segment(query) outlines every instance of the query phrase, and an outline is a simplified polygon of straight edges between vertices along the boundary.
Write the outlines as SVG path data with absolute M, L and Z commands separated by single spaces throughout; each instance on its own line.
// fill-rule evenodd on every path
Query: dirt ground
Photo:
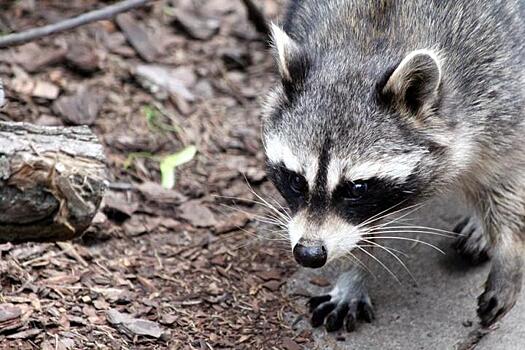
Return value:
M 272 239 L 266 225 L 256 223 L 264 209 L 250 201 L 258 200 L 250 188 L 268 198 L 277 196 L 264 175 L 264 159 L 259 137 L 260 101 L 275 78 L 273 63 L 262 36 L 251 27 L 240 0 L 159 0 L 112 21 L 102 21 L 15 48 L 0 50 L 0 78 L 4 81 L 8 103 L 0 113 L 1 120 L 21 121 L 44 125 L 90 125 L 105 147 L 109 170 L 110 188 L 92 227 L 79 240 L 57 244 L 0 244 L 0 349 L 294 349 L 310 348 L 310 331 L 296 332 L 287 324 L 305 310 L 294 310 L 295 303 L 281 290 L 286 278 L 295 271 L 284 241 Z M 0 1 L 0 33 L 14 32 L 52 22 L 112 3 L 112 1 L 80 0 Z M 176 169 L 176 189 L 167 191 L 160 186 L 159 158 L 179 151 L 191 145 L 199 150 L 192 161 Z M 269 19 L 279 15 L 279 0 L 259 1 Z

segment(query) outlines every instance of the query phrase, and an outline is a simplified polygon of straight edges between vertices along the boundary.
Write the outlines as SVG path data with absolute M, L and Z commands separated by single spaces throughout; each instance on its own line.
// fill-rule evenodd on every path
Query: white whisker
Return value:
M 366 251 L 367 250 L 362 248 L 358 246 L 357 246 L 358 248 L 373 259 L 381 265 L 385 270 L 389 272 L 392 277 L 400 284 L 401 284 L 401 282 L 397 276 L 382 262 L 376 257 L 370 253 Z
M 396 228 L 400 229 L 404 228 L 417 229 L 423 229 L 432 231 L 445 233 L 450 234 L 456 236 L 461 235 L 457 233 L 452 231 L 435 228 L 430 227 L 426 226 L 415 225 L 395 226 L 385 226 L 381 224 L 381 225 L 370 226 L 366 228 L 369 230 L 372 229 L 379 227 L 392 228 Z
M 351 250 L 348 250 L 347 253 L 354 258 L 357 263 L 370 275 L 376 280 L 377 280 L 377 276 L 361 261 L 358 257 L 351 252 Z
M 406 217 L 406 216 L 419 209 L 425 204 L 423 203 L 414 205 L 391 212 L 388 212 L 392 209 L 402 204 L 404 202 L 401 202 L 385 210 L 380 213 L 375 215 L 356 226 L 359 227 L 357 228 L 365 226 L 383 219 L 388 217 L 402 212 L 408 210 L 414 209 L 414 210 L 402 216 L 401 218 Z M 399 220 L 400 218 L 398 218 L 394 220 Z
M 291 218 L 289 214 L 285 211 L 284 212 L 284 213 L 278 210 L 254 190 L 249 183 L 245 175 L 245 179 L 247 183 L 249 189 L 258 199 L 266 204 L 268 208 L 269 208 L 275 211 L 276 213 L 277 214 L 287 221 L 289 221 Z
M 455 237 L 448 234 L 438 233 L 440 232 L 434 232 L 422 230 L 397 230 L 393 228 L 392 229 L 386 228 L 381 228 L 383 229 L 370 230 L 365 234 L 370 235 L 372 235 L 384 233 L 392 234 L 393 233 L 412 233 L 425 234 L 442 237 L 451 238 L 455 238 Z
M 398 261 L 400 265 L 404 266 L 403 267 L 407 272 L 413 281 L 418 285 L 417 281 L 405 263 L 393 252 L 392 252 L 394 249 L 389 248 L 368 240 L 364 240 L 364 241 L 373 245 L 374 246 L 384 250 L 385 251 L 393 257 L 394 257 L 394 259 Z M 405 256 L 407 255 L 403 253 Z
M 442 250 L 434 245 L 431 244 L 427 242 L 419 240 L 420 239 L 415 239 L 403 237 L 394 237 L 382 236 L 380 237 L 372 237 L 375 239 L 393 239 L 409 241 L 423 244 L 424 245 L 428 246 L 436 250 L 444 255 L 446 255 L 446 253 Z

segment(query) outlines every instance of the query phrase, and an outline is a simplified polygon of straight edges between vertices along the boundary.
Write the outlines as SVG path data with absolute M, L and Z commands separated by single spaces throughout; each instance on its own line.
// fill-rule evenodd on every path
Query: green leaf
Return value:
M 143 112 L 145 115 L 147 123 L 149 129 L 153 131 L 155 128 L 156 122 L 158 118 L 158 110 L 154 107 L 147 105 L 143 107 Z
M 145 105 L 142 109 L 146 119 L 149 130 L 153 132 L 173 132 L 180 133 L 181 129 L 176 125 L 171 125 L 162 121 L 162 117 L 169 117 L 163 113 L 157 108 L 149 105 Z
M 162 159 L 160 163 L 160 167 L 161 177 L 162 186 L 167 189 L 172 189 L 175 184 L 175 169 L 179 166 L 184 164 L 192 160 L 197 152 L 197 148 L 194 146 L 189 146 L 184 149 L 174 154 L 169 155 Z

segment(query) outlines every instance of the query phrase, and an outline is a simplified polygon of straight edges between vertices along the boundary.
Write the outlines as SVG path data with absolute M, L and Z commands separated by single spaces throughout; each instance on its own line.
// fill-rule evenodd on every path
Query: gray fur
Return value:
M 514 304 L 521 288 L 525 235 L 525 2 L 518 0 L 375 0 L 296 0 L 291 2 L 284 23 L 284 30 L 294 42 L 294 56 L 284 58 L 291 74 L 270 95 L 263 122 L 263 139 L 265 143 L 273 137 L 284 141 L 298 160 L 319 159 L 324 151 L 331 158 L 347 159 L 349 165 L 364 162 L 382 162 L 386 158 L 422 155 L 409 180 L 415 183 L 415 200 L 422 200 L 430 195 L 460 189 L 482 220 L 482 231 L 491 252 L 493 264 L 478 311 L 483 325 L 488 326 L 500 319 Z M 393 73 L 408 53 L 423 49 L 434 51 L 439 59 L 422 61 L 422 76 L 428 81 L 421 88 L 422 108 L 408 111 L 397 98 L 404 92 L 394 92 L 395 98 L 382 97 Z M 314 192 L 327 192 L 326 182 L 317 176 Z M 318 173 L 326 177 L 326 164 L 318 164 Z M 324 208 L 323 215 L 331 211 Z

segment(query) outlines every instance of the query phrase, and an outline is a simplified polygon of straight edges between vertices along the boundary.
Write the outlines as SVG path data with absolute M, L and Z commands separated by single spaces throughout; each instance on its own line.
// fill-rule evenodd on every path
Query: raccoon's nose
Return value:
M 324 245 L 319 241 L 306 241 L 300 240 L 295 246 L 293 250 L 294 257 L 299 264 L 305 267 L 313 268 L 317 268 L 321 267 L 326 263 L 327 259 L 327 251 Z

